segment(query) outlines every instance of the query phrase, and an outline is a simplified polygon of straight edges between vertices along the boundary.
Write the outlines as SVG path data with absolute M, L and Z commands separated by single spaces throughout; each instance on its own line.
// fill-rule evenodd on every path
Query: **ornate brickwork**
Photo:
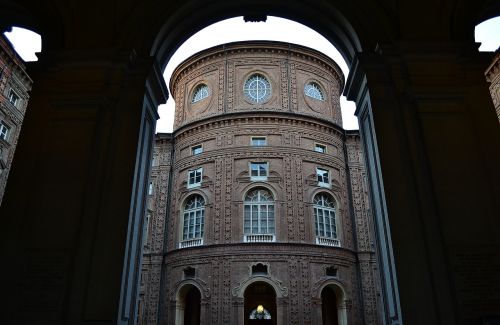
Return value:
M 221 275 L 221 267 L 219 259 L 214 259 L 211 266 L 212 274 L 211 276 L 212 280 L 211 287 L 213 293 L 211 299 L 211 307 L 210 305 L 212 325 L 216 325 L 221 324 L 220 317 L 219 319 L 220 313 L 220 309 L 222 308 L 221 303 L 221 296 L 220 298 L 221 290 L 221 283 L 220 279 Z
M 215 204 L 213 220 L 213 243 L 216 244 L 220 242 L 221 225 L 222 213 L 222 206 L 223 204 L 222 200 L 223 190 L 222 186 L 223 178 L 223 160 L 221 156 L 220 158 L 215 160 L 215 186 L 214 190 L 215 194 L 214 199 Z
M 500 51 L 497 51 L 495 56 L 491 64 L 488 68 L 485 73 L 487 81 L 490 83 L 490 89 L 491 95 L 495 108 L 499 120 L 500 122 Z
M 26 72 L 24 63 L 14 50 L 12 46 L 5 36 L 0 35 L 0 137 L 0 204 L 1 204 L 4 192 L 21 128 L 29 97 L 28 93 L 31 89 L 32 81 Z
M 289 324 L 299 324 L 300 318 L 299 299 L 298 276 L 292 276 L 289 281 L 289 297 L 290 313 Z M 298 271 L 298 263 L 294 256 L 289 260 L 288 267 L 288 274 L 292 274 L 297 275 Z
M 289 79 L 289 75 L 288 71 L 289 69 L 289 65 L 288 60 L 282 60 L 280 63 L 280 71 L 281 75 L 280 76 L 281 78 L 280 82 L 281 88 L 281 105 L 284 109 L 288 109 L 289 107 L 289 100 L 290 96 L 288 96 L 291 82 Z
M 322 293 L 327 286 L 335 291 L 337 302 L 338 313 L 352 324 L 378 324 L 376 270 L 369 219 L 370 213 L 358 135 L 341 129 L 339 99 L 343 79 L 337 66 L 321 54 L 308 49 L 277 43 L 256 43 L 228 45 L 203 52 L 182 64 L 175 72 L 171 84 L 178 109 L 175 131 L 169 141 L 157 139 L 151 179 L 154 185 L 154 194 L 150 201 L 153 220 L 145 246 L 141 318 L 143 324 L 153 324 L 159 317 L 164 324 L 174 324 L 183 317 L 185 300 L 183 293 L 193 287 L 200 291 L 201 324 L 242 324 L 246 306 L 245 291 L 255 283 L 268 286 L 275 292 L 276 306 L 273 316 L 280 315 L 282 324 L 322 324 Z M 243 82 L 256 71 L 267 76 L 274 93 L 266 103 L 254 105 L 242 97 Z M 314 212 L 314 197 L 319 193 L 331 197 L 334 206 L 336 235 L 326 235 L 318 230 L 319 225 L 328 221 L 321 212 Z M 216 88 L 204 105 L 193 106 L 186 97 L 198 83 L 203 81 Z M 185 219 L 196 215 L 187 213 L 186 201 L 193 195 L 202 197 L 203 220 L 203 232 L 195 232 L 198 221 Z M 324 86 L 325 101 L 316 102 L 303 96 L 304 83 L 313 79 Z M 256 189 L 271 193 L 272 198 L 263 207 L 256 201 L 245 202 L 245 195 Z M 318 181 L 318 168 L 328 171 L 326 184 Z M 317 152 L 316 144 L 325 146 L 326 152 Z M 254 136 L 263 141 L 257 145 L 251 141 Z M 201 152 L 193 152 L 194 146 L 203 148 Z
M 165 227 L 167 223 L 167 209 L 169 197 L 169 186 L 171 166 L 171 154 L 172 148 L 171 137 L 168 135 L 157 135 L 155 141 L 155 146 L 153 154 L 153 166 L 151 176 L 151 182 L 153 185 L 152 195 L 148 197 L 148 218 L 146 221 L 145 230 L 144 251 L 140 298 L 140 321 L 144 324 L 156 324 L 157 322 L 161 283 L 160 283 L 162 267 L 165 235 Z

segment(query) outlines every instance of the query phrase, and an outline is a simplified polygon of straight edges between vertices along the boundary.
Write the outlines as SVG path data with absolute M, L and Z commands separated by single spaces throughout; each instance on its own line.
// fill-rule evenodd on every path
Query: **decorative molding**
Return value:
M 277 298 L 288 297 L 288 288 L 284 286 L 280 280 L 279 280 L 269 272 L 269 275 L 266 276 L 262 275 L 257 275 L 253 276 L 251 275 L 245 279 L 239 282 L 237 286 L 233 287 L 232 292 L 233 297 L 243 297 L 246 288 L 251 284 L 260 281 L 265 282 L 269 284 L 274 288 L 276 292 Z

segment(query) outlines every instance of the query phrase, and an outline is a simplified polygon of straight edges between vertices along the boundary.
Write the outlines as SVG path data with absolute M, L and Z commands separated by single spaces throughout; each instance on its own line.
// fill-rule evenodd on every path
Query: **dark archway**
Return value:
M 179 290 L 176 298 L 175 319 L 175 325 L 199 325 L 201 321 L 201 293 L 198 287 L 191 283 L 187 283 L 182 286 Z
M 191 286 L 185 296 L 184 301 L 184 325 L 200 325 L 201 300 L 201 295 L 199 291 L 195 286 Z
M 323 325 L 338 325 L 338 300 L 335 293 L 333 289 L 327 286 L 323 289 L 321 293 L 322 309 L 322 321 Z
M 276 294 L 272 286 L 264 282 L 255 282 L 247 287 L 244 294 L 244 325 L 277 325 Z

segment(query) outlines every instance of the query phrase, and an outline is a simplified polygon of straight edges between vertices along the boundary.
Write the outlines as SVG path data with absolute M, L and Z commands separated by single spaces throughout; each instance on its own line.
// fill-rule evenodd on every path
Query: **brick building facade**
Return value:
M 339 101 L 345 78 L 337 64 L 319 52 L 300 46 L 275 42 L 239 42 L 208 49 L 189 58 L 174 71 L 171 81 L 171 91 L 176 101 L 174 134 L 158 134 L 156 138 L 150 187 L 139 309 L 139 324 L 252 324 L 258 321 L 250 318 L 269 314 L 270 320 L 260 320 L 272 324 L 379 324 L 377 267 L 366 177 L 358 131 L 343 130 Z M 259 304 L 265 309 L 258 312 Z
M 31 89 L 32 81 L 26 72 L 24 62 L 14 50 L 12 45 L 4 35 L 0 35 L 0 204 L 1 204 L 7 180 L 13 159 L 15 150 L 26 108 L 28 101 L 28 93 Z
M 489 88 L 491 95 L 499 121 L 500 121 L 500 48 L 496 53 L 490 65 L 485 72 L 486 79 L 490 84 Z

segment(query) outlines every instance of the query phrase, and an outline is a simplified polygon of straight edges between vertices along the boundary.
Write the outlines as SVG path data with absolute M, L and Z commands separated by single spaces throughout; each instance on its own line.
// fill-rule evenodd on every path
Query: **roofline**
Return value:
M 240 41 L 227 43 L 211 47 L 196 53 L 181 62 L 173 71 L 169 83 L 169 90 L 173 97 L 173 81 L 179 73 L 190 65 L 208 56 L 214 55 L 218 53 L 220 54 L 224 54 L 229 50 L 234 50 L 247 47 L 258 48 L 282 48 L 280 49 L 296 52 L 310 52 L 310 55 L 322 60 L 326 64 L 332 66 L 339 76 L 342 82 L 341 89 L 343 89 L 345 85 L 345 77 L 339 65 L 331 58 L 325 54 L 319 51 L 306 46 L 287 42 L 263 40 L 251 40 L 247 41 Z
M 173 136 L 173 133 L 166 133 L 160 132 L 155 134 L 155 140 L 172 140 Z

